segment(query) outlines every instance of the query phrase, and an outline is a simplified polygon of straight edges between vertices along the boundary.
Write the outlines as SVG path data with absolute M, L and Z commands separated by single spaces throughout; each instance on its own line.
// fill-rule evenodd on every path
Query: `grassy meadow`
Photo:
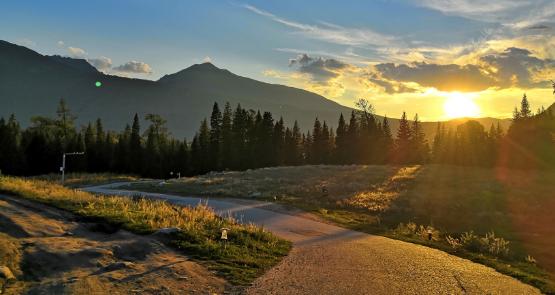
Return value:
M 64 185 L 70 187 L 80 187 L 92 185 L 99 185 L 117 182 L 138 181 L 140 178 L 136 176 L 119 174 L 109 173 L 69 173 L 65 175 L 65 181 Z M 42 180 L 51 182 L 56 183 L 60 183 L 61 179 L 61 175 L 57 173 L 42 175 L 31 177 L 31 179 Z
M 387 236 L 430 246 L 488 265 L 538 287 L 544 292 L 551 293 L 555 292 L 553 277 L 555 273 L 555 227 L 555 216 L 550 213 L 555 211 L 555 173 L 484 168 L 434 165 L 416 166 L 312 166 L 268 168 L 238 172 L 222 172 L 170 181 L 162 186 L 146 183 L 133 185 L 132 189 L 187 195 L 205 195 L 224 197 L 247 198 L 272 201 L 309 211 L 327 220 L 348 228 Z M 433 233 L 433 240 L 428 242 L 428 229 Z
M 180 228 L 178 232 L 170 236 L 169 243 L 188 256 L 201 261 L 227 279 L 230 283 L 238 285 L 248 284 L 265 270 L 276 264 L 290 250 L 290 243 L 277 237 L 261 228 L 253 225 L 242 225 L 231 219 L 220 218 L 209 208 L 201 204 L 195 207 L 186 207 L 174 206 L 162 201 L 155 201 L 142 198 L 130 198 L 114 196 L 95 196 L 89 193 L 64 187 L 47 181 L 7 177 L 0 177 L 0 192 L 42 203 L 71 212 L 85 219 L 111 224 L 138 234 L 150 234 L 161 228 Z M 223 227 L 229 228 L 229 240 L 225 248 L 219 239 Z

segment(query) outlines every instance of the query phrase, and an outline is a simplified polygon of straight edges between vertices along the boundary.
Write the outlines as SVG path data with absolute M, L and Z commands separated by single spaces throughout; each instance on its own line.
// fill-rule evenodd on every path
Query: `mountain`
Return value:
M 142 80 L 109 75 L 99 72 L 85 60 L 56 56 L 45 56 L 24 47 L 0 40 L 0 115 L 5 117 L 14 112 L 24 127 L 32 116 L 41 115 L 54 116 L 59 99 L 64 98 L 73 112 L 78 116 L 78 123 L 83 124 L 101 117 L 106 129 L 122 130 L 126 124 L 131 122 L 134 113 L 138 113 L 142 117 L 149 112 L 159 114 L 168 120 L 168 128 L 175 136 L 191 138 L 202 119 L 210 115 L 213 103 L 217 101 L 222 109 L 225 102 L 229 101 L 234 109 L 238 102 L 245 108 L 271 112 L 277 120 L 281 115 L 287 123 L 292 124 L 297 119 L 303 131 L 312 128 L 315 117 L 327 121 L 330 126 L 336 126 L 339 115 L 342 111 L 347 120 L 352 109 L 338 104 L 322 96 L 303 90 L 286 86 L 266 83 L 236 75 L 227 70 L 219 68 L 210 63 L 197 64 L 176 73 L 162 77 L 157 81 Z M 435 133 L 436 123 L 424 123 L 423 127 L 429 138 Z M 500 120 L 484 118 L 479 120 L 488 128 L 491 123 Z M 390 120 L 393 131 L 398 127 L 398 120 Z M 96 81 L 103 82 L 101 87 L 94 86 Z M 507 121 L 501 121 L 505 128 Z

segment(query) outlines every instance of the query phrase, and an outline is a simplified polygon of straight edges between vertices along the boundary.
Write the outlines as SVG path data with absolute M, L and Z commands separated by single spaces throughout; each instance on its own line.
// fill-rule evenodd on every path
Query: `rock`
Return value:
M 16 279 L 11 270 L 6 266 L 0 266 L 0 278 L 3 278 L 7 281 L 12 281 L 16 280 Z
M 253 192 L 248 196 L 252 198 L 260 197 L 261 195 L 261 193 L 259 192 Z
M 162 228 L 158 230 L 157 230 L 155 234 L 160 234 L 167 235 L 177 233 L 181 230 L 180 229 L 176 227 L 172 227 L 170 228 Z
M 73 233 L 69 231 L 65 232 L 64 232 L 62 236 L 74 236 L 74 233 Z
M 122 269 L 126 268 L 130 268 L 134 265 L 132 262 L 122 261 L 118 262 L 116 262 L 108 265 L 102 268 L 103 273 L 104 272 L 108 272 Z

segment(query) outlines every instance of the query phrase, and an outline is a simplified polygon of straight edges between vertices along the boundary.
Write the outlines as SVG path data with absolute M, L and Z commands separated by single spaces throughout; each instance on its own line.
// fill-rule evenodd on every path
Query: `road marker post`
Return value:
M 228 231 L 231 229 L 227 228 L 221 228 L 221 235 L 220 239 L 224 244 L 224 250 L 226 249 L 228 238 Z

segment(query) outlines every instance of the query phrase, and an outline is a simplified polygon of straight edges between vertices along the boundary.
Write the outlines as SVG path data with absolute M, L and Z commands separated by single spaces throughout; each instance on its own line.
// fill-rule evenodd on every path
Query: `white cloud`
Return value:
M 152 69 L 151 69 L 150 65 L 147 64 L 143 62 L 135 61 L 130 61 L 124 64 L 113 68 L 116 71 L 122 73 L 133 73 L 144 74 L 148 74 L 152 73 Z
M 212 58 L 208 56 L 207 56 L 203 59 L 203 63 L 212 63 Z
M 320 22 L 320 26 L 305 24 L 292 21 L 280 17 L 268 12 L 247 4 L 248 5 L 243 5 L 243 7 L 257 14 L 268 18 L 276 22 L 291 28 L 295 29 L 297 33 L 304 35 L 310 38 L 324 41 L 335 44 L 354 46 L 386 46 L 391 44 L 397 39 L 391 36 L 384 35 L 369 29 L 349 28 L 344 27 L 334 24 L 324 22 Z
M 65 47 L 65 45 L 64 41 L 61 41 L 61 40 L 57 42 L 57 46 L 61 48 Z
M 555 2 L 551 0 L 456 0 L 412 0 L 417 5 L 439 11 L 447 15 L 452 15 L 485 22 L 492 22 L 502 24 L 509 28 L 522 28 L 545 22 L 552 22 L 555 15 Z
M 70 57 L 75 58 L 84 58 L 87 54 L 85 50 L 77 47 L 71 47 L 71 46 L 67 48 L 67 49 L 69 53 Z
M 104 71 L 105 72 L 111 69 L 112 65 L 112 61 L 110 58 L 103 56 L 102 56 L 98 58 L 94 58 L 88 59 L 86 60 L 97 69 L 100 71 Z

